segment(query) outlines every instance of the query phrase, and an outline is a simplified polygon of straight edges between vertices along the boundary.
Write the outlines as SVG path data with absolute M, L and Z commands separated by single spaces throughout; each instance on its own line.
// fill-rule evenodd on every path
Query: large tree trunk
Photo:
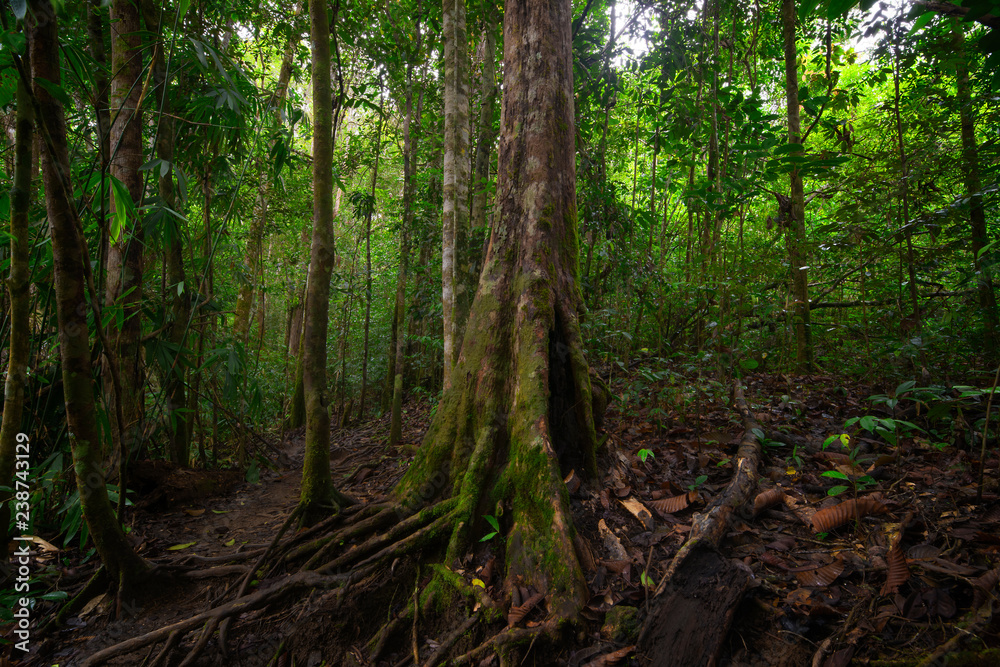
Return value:
M 32 157 L 32 142 L 34 131 L 34 119 L 28 90 L 24 82 L 19 79 L 17 84 L 13 184 L 10 194 L 10 274 L 7 282 L 10 298 L 10 324 L 8 366 L 4 391 L 2 422 L 0 429 L 0 485 L 15 488 L 13 480 L 15 469 L 27 471 L 28 460 L 16 458 L 17 437 L 20 432 L 26 393 L 30 337 L 29 306 L 29 206 L 31 197 Z M 0 492 L 0 536 L 7 542 L 10 513 L 10 492 Z M 26 67 L 30 58 L 22 59 Z M 18 485 L 17 490 L 26 490 L 24 486 Z
M 986 347 L 991 354 L 996 352 L 1000 330 L 989 251 L 983 257 L 983 249 L 990 245 L 981 184 L 980 166 L 975 131 L 975 119 L 967 56 L 964 52 L 964 33 L 960 23 L 955 21 L 956 46 L 959 51 L 956 78 L 963 151 L 962 165 L 966 191 L 969 201 L 969 215 L 973 263 L 977 276 L 977 284 L 980 302 L 987 330 Z
M 330 411 L 327 381 L 327 342 L 330 284 L 335 252 L 333 225 L 333 188 L 332 165 L 335 124 L 333 114 L 331 73 L 330 24 L 325 0 L 310 0 L 312 54 L 313 134 L 313 186 L 314 190 L 313 225 L 304 332 L 303 369 L 303 385 L 306 413 L 305 453 L 303 467 L 300 502 L 303 507 L 303 524 L 310 525 L 329 513 L 337 505 L 347 504 L 348 500 L 333 488 L 330 471 Z
M 467 310 L 462 304 L 468 300 L 464 292 L 467 282 L 461 278 L 461 267 L 467 262 L 462 255 L 465 250 L 469 219 L 468 189 L 469 185 L 469 144 L 468 57 L 465 0 L 444 0 L 442 20 L 444 43 L 444 115 L 442 284 L 444 385 L 445 390 L 452 384 L 450 375 L 461 340 L 461 331 Z
M 812 349 L 807 276 L 807 252 L 805 247 L 804 196 L 802 177 L 797 168 L 793 168 L 790 174 L 790 212 L 787 217 L 786 244 L 790 265 L 793 301 L 792 315 L 796 344 L 796 366 L 800 372 L 805 372 L 812 364 Z M 788 143 L 797 145 L 801 142 L 796 52 L 796 0 L 782 0 L 782 21 L 786 86 L 788 134 Z M 802 155 L 802 151 L 791 151 L 792 156 Z
M 482 76 L 480 98 L 480 112 L 475 154 L 474 174 L 472 180 L 473 191 L 470 226 L 474 237 L 479 239 L 479 231 L 487 228 L 488 203 L 491 157 L 496 135 L 494 128 L 495 110 L 499 90 L 496 82 L 495 59 L 496 46 L 493 26 L 488 17 L 480 44 L 482 68 Z M 470 243 L 467 256 L 463 260 L 467 265 L 466 274 L 474 290 L 478 280 L 482 257 L 479 243 Z
M 92 383 L 91 351 L 87 319 L 89 307 L 85 289 L 84 241 L 72 203 L 69 179 L 70 169 L 63 107 L 43 86 L 35 84 L 34 91 L 47 144 L 42 157 L 42 170 L 54 262 L 54 285 L 59 333 L 59 346 L 68 429 L 74 435 L 71 440 L 74 469 L 83 512 L 100 558 L 120 593 L 136 582 L 147 566 L 133 551 L 120 527 L 107 495 Z M 33 78 L 59 85 L 58 44 L 55 13 L 49 0 L 32 0 L 30 12 L 36 22 L 30 32 L 30 54 Z
M 122 372 L 122 394 L 115 397 L 109 372 L 105 374 L 105 394 L 121 403 L 124 433 L 118 433 L 116 422 L 112 419 L 112 432 L 125 451 L 130 451 L 137 442 L 143 410 L 144 373 L 141 352 L 141 332 L 140 311 L 143 264 L 143 227 L 137 216 L 129 216 L 126 223 L 112 239 L 109 250 L 107 283 L 105 298 L 107 307 L 114 313 L 116 308 L 121 310 L 120 327 L 116 316 L 111 318 L 111 341 Z M 124 185 L 136 209 L 141 201 L 143 184 L 139 168 L 143 164 L 142 121 L 138 107 L 141 93 L 142 60 L 140 40 L 139 9 L 132 0 L 113 0 L 111 7 L 112 80 L 111 85 L 111 175 Z M 112 197 L 114 210 L 119 211 L 127 204 Z M 115 451 L 111 457 L 114 462 L 119 453 Z
M 174 360 L 168 374 L 165 388 L 170 461 L 186 467 L 190 461 L 190 431 L 188 424 L 185 384 L 186 366 L 181 359 L 191 312 L 190 291 L 187 287 L 183 259 L 183 235 L 179 222 L 175 216 L 165 213 L 161 219 L 168 229 L 165 240 L 166 269 L 171 318 L 168 336 L 171 344 L 175 346 Z M 162 206 L 176 211 L 173 162 L 174 127 L 170 111 L 164 54 L 158 4 L 144 0 L 143 9 L 147 29 L 160 36 L 160 43 L 154 48 L 153 65 L 153 78 L 159 112 L 157 116 L 156 156 L 170 167 L 165 175 L 159 170 L 158 186 Z
M 560 467 L 596 475 L 595 436 L 588 371 L 579 326 L 583 304 L 579 283 L 571 42 L 571 4 L 569 0 L 507 0 L 504 27 L 505 60 L 496 223 L 450 388 L 446 391 L 420 452 L 396 491 L 405 505 L 413 509 L 432 499 L 453 497 L 457 505 L 446 562 L 459 555 L 484 531 L 482 516 L 501 503 L 507 508 L 501 520 L 505 539 L 508 584 L 517 577 L 550 595 L 550 609 L 559 617 L 573 616 L 586 601 L 586 584 L 574 550 L 568 496 Z

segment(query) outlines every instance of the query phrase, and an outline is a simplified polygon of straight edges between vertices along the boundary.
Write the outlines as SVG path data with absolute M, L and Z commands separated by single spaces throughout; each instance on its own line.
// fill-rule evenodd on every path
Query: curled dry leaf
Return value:
M 633 645 L 603 655 L 587 663 L 584 667 L 608 667 L 619 664 L 635 650 L 635 646 Z
M 997 585 L 1000 580 L 1000 566 L 987 572 L 981 576 L 971 581 L 974 585 L 973 594 L 973 608 L 978 609 L 990 599 L 993 590 Z
M 567 486 L 568 492 L 572 495 L 577 493 L 581 486 L 582 482 L 581 478 L 576 474 L 575 470 L 571 470 L 569 474 L 565 477 L 564 482 Z
M 782 489 L 778 488 L 772 488 L 758 494 L 754 500 L 754 517 L 766 509 L 784 501 L 784 493 Z
M 795 573 L 796 578 L 802 586 L 813 587 L 823 587 L 828 586 L 842 574 L 845 568 L 844 561 L 839 558 L 830 563 L 813 569 L 801 571 Z
M 896 592 L 900 586 L 909 579 L 910 575 L 907 565 L 905 555 L 899 543 L 897 543 L 886 555 L 886 560 L 888 567 L 887 578 L 881 590 L 881 595 L 885 595 Z
M 536 593 L 528 598 L 524 603 L 516 607 L 512 607 L 508 615 L 508 626 L 512 627 L 524 619 L 544 597 L 541 593 Z
M 812 527 L 814 532 L 826 532 L 857 518 L 859 519 L 870 514 L 878 514 L 888 511 L 879 497 L 870 496 L 864 498 L 847 500 L 835 506 L 817 511 L 812 518 Z
M 648 504 L 659 512 L 665 514 L 673 514 L 686 509 L 689 505 L 697 496 L 697 492 L 691 492 L 680 495 L 651 502 Z

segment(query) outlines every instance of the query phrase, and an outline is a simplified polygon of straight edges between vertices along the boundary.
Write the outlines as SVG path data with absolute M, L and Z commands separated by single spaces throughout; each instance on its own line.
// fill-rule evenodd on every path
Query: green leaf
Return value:
M 499 533 L 495 532 L 491 532 L 480 539 L 480 542 L 484 542 L 489 540 L 491 539 Z
M 936 12 L 928 11 L 921 15 L 916 21 L 908 33 L 908 37 L 919 31 L 924 27 L 936 16 Z
M 896 387 L 894 394 L 898 397 L 899 395 L 908 391 L 914 387 L 916 382 L 911 380 L 902 383 Z
M 798 10 L 798 21 L 801 23 L 805 22 L 806 18 L 814 11 L 819 3 L 819 0 L 802 0 Z
M 68 593 L 65 591 L 55 591 L 47 593 L 38 596 L 36 599 L 53 601 L 58 600 L 63 600 L 68 598 Z
M 827 492 L 828 496 L 836 496 L 841 494 L 850 489 L 846 486 L 835 486 L 830 488 Z
M 850 481 L 850 478 L 845 474 L 839 471 L 834 470 L 823 472 L 821 476 L 830 478 L 843 480 Z
M 112 243 L 117 243 L 126 227 L 129 215 L 136 216 L 136 210 L 129 191 L 121 181 L 111 175 L 109 178 L 113 197 L 114 206 L 114 210 L 110 232 Z
M 168 547 L 168 549 L 173 551 L 186 549 L 196 544 L 197 544 L 197 540 L 192 542 L 175 545 Z
M 179 23 L 186 13 L 190 6 L 191 0 L 181 0 L 178 4 L 177 15 L 176 21 Z
M 500 528 L 497 520 L 495 517 L 488 515 L 483 516 L 487 522 L 492 526 L 495 531 L 499 532 Z
M 47 91 L 50 95 L 62 104 L 65 109 L 73 106 L 72 100 L 66 91 L 59 85 L 40 77 L 35 77 L 34 81 Z
M 857 0 L 830 0 L 830 3 L 827 9 L 827 18 L 832 20 L 844 14 L 857 4 Z

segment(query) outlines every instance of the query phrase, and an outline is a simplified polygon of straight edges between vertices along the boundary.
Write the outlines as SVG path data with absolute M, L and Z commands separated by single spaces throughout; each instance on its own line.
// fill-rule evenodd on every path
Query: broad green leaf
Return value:
M 197 540 L 192 542 L 175 545 L 168 547 L 168 550 L 181 550 L 186 549 L 196 544 L 197 544 Z
M 830 3 L 827 9 L 827 18 L 832 20 L 844 14 L 854 6 L 857 2 L 857 0 L 830 0 Z
M 65 109 L 73 106 L 71 98 L 63 87 L 40 77 L 35 77 L 34 81 L 47 91 L 50 95 L 62 104 Z
M 921 15 L 914 23 L 907 36 L 914 34 L 919 31 L 924 27 L 936 16 L 936 12 L 928 11 Z
M 798 19 L 799 23 L 804 23 L 807 17 L 813 13 L 819 3 L 819 0 L 802 0 L 798 10 Z
M 113 198 L 114 210 L 110 232 L 112 242 L 116 244 L 119 240 L 123 231 L 127 226 L 128 217 L 136 215 L 135 207 L 128 190 L 122 182 L 111 175 L 109 178 Z
M 831 478 L 849 481 L 850 479 L 847 475 L 839 471 L 833 470 L 823 472 L 821 476 Z
M 830 496 L 836 496 L 841 494 L 850 489 L 846 486 L 839 486 L 839 485 L 830 488 L 826 493 Z
M 191 0 L 181 0 L 178 4 L 177 15 L 176 21 L 179 23 L 186 13 L 190 6 Z
M 915 381 L 909 380 L 911 381 L 906 381 L 898 385 L 894 393 L 897 396 L 910 390 L 916 385 Z

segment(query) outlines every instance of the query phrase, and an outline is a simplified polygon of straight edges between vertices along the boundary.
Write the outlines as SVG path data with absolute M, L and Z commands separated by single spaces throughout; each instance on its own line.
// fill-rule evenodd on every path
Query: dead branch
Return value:
M 93 667 L 104 663 L 113 658 L 130 653 L 143 647 L 168 638 L 174 632 L 183 634 L 193 628 L 210 621 L 218 621 L 262 607 L 303 588 L 331 588 L 344 582 L 347 577 L 341 575 L 325 576 L 310 572 L 304 572 L 291 575 L 269 587 L 197 615 L 106 648 L 93 654 L 81 663 L 82 667 Z

